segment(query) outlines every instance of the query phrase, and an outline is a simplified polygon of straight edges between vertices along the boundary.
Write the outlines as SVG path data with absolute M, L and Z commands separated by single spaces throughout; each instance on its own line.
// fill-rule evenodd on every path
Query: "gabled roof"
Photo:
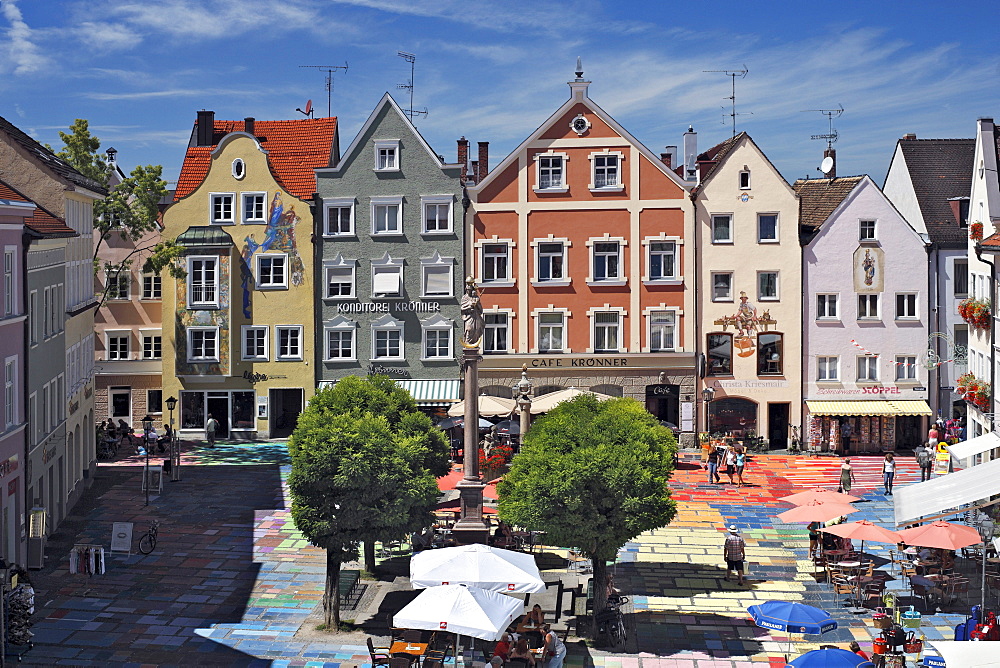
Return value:
M 42 236 L 49 237 L 66 237 L 77 236 L 77 233 L 62 220 L 36 204 L 18 191 L 0 180 L 0 200 L 8 200 L 33 204 L 35 208 L 32 214 L 24 219 L 24 224 L 32 231 Z
M 974 159 L 975 139 L 911 139 L 905 138 L 898 141 L 926 228 L 931 241 L 944 244 L 965 246 L 967 242 L 967 231 L 958 225 L 948 199 L 970 196 Z
M 301 199 L 309 199 L 315 191 L 315 169 L 329 166 L 334 158 L 337 117 L 270 121 L 255 120 L 253 130 L 267 156 L 269 167 L 276 181 L 288 192 Z M 245 120 L 214 120 L 212 146 L 190 146 L 187 150 L 175 191 L 174 202 L 191 194 L 205 180 L 211 165 L 213 152 L 223 138 L 230 133 L 245 131 Z
M 979 245 L 985 248 L 989 249 L 993 252 L 1000 250 L 1000 231 L 982 240 Z
M 744 131 L 714 146 L 697 156 L 696 162 L 711 161 L 714 163 L 701 178 L 702 183 L 706 180 L 713 174 L 727 154 L 736 146 L 741 138 L 747 135 Z M 699 190 L 701 183 L 695 189 L 695 191 Z
M 82 174 L 69 164 L 44 146 L 2 117 L 0 117 L 0 131 L 6 134 L 15 142 L 28 152 L 42 165 L 60 179 L 81 187 L 100 195 L 107 195 L 106 189 L 96 182 Z
M 816 231 L 843 201 L 865 177 L 861 176 L 850 176 L 846 177 L 811 179 L 798 179 L 791 186 L 800 195 L 800 202 L 799 225 Z

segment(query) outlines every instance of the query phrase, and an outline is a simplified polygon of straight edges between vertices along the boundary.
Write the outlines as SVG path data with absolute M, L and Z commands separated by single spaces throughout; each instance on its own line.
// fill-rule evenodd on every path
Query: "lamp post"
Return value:
M 516 401 L 517 405 L 520 410 L 520 434 L 519 439 L 522 444 L 530 423 L 530 410 L 532 402 L 530 394 L 533 388 L 533 385 L 527 376 L 527 364 L 522 366 L 521 379 L 515 382 L 512 388 L 513 397 Z
M 148 437 L 151 430 L 153 422 L 151 417 L 147 414 L 142 420 L 143 430 L 143 440 L 145 452 L 144 484 L 145 492 L 145 505 L 149 506 L 149 489 L 150 485 L 149 476 L 149 453 L 150 449 Z
M 169 420 L 170 434 L 170 440 L 169 444 L 171 456 L 171 481 L 180 481 L 180 453 L 179 440 L 175 437 L 174 427 L 173 412 L 176 407 L 177 401 L 176 397 L 170 396 L 165 402 L 170 414 Z
M 705 423 L 705 430 L 706 436 L 710 436 L 711 431 L 710 428 L 710 404 L 714 397 L 715 391 L 713 388 L 706 386 L 702 391 L 702 395 L 704 403 Z

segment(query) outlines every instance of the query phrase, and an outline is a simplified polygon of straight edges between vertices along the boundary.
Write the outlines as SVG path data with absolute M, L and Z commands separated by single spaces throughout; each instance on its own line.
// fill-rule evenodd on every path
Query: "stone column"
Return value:
M 461 362 L 464 373 L 464 399 L 465 405 L 463 459 L 464 477 L 456 486 L 460 494 L 461 513 L 460 518 L 453 528 L 453 535 L 458 544 L 488 543 L 489 530 L 483 520 L 483 490 L 485 486 L 480 476 L 479 463 L 478 363 L 482 359 L 477 348 L 466 348 L 462 350 Z

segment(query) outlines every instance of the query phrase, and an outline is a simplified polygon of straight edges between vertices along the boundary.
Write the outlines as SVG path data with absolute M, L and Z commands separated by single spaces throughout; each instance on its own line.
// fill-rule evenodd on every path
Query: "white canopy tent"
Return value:
M 974 465 L 973 458 L 978 455 L 996 449 L 1000 448 L 1000 435 L 992 431 L 975 438 L 952 445 L 945 446 L 946 450 L 950 453 L 953 459 L 958 461 L 963 468 L 968 468 Z
M 477 544 L 423 551 L 412 556 L 410 564 L 410 581 L 413 588 L 424 588 L 449 584 L 465 584 L 492 591 L 515 593 L 537 593 L 545 590 L 546 586 L 540 575 L 533 555 Z
M 515 618 L 524 612 L 524 604 L 522 600 L 493 591 L 462 585 L 444 585 L 426 588 L 412 601 L 392 617 L 392 626 L 400 628 L 445 631 L 486 640 L 498 640 Z
M 898 526 L 920 521 L 928 521 L 954 514 L 957 510 L 966 506 L 983 507 L 994 504 L 989 498 L 1000 493 L 1000 460 L 995 460 L 960 471 L 941 476 L 925 482 L 896 489 L 894 500 L 894 510 L 895 522 Z

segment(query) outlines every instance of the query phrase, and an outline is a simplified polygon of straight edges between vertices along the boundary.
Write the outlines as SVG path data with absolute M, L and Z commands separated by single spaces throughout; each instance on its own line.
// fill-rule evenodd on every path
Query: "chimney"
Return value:
M 478 142 L 478 160 L 477 183 L 481 182 L 486 176 L 489 170 L 489 165 L 488 150 L 489 142 L 482 142 Z
M 660 154 L 661 160 L 669 170 L 676 168 L 677 146 L 673 145 L 669 145 L 665 147 L 665 152 Z
M 466 185 L 468 174 L 468 153 L 469 141 L 463 136 L 457 140 L 457 161 L 461 167 L 461 179 L 462 185 Z
M 214 133 L 214 111 L 204 110 L 197 111 L 197 123 L 196 146 L 212 146 Z
M 832 159 L 833 163 L 832 167 L 830 171 L 824 174 L 825 177 L 831 179 L 836 179 L 836 149 L 829 148 L 824 151 L 824 159 L 828 157 Z
M 905 133 L 902 137 L 903 140 L 916 140 L 918 136 L 914 133 Z
M 688 131 L 684 133 L 683 138 L 684 164 L 684 180 L 694 181 L 697 176 L 697 133 L 693 130 L 693 126 L 689 126 Z
M 478 183 L 478 174 L 479 172 L 478 161 L 471 161 L 471 169 L 470 178 L 473 183 Z
M 250 135 L 254 137 L 254 125 L 255 119 L 252 117 L 247 117 L 244 119 L 245 127 L 245 132 Z

